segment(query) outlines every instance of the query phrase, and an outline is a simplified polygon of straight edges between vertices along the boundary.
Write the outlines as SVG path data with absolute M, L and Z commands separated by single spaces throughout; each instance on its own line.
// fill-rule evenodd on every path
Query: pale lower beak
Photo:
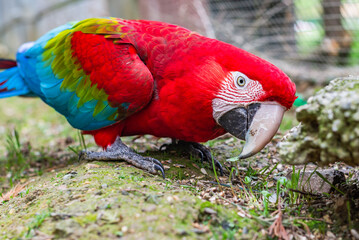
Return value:
M 260 108 L 256 112 L 251 124 L 248 129 L 245 138 L 246 142 L 239 157 L 239 159 L 247 158 L 257 153 L 261 150 L 270 142 L 273 137 L 277 132 L 281 123 L 284 113 L 286 109 L 282 106 L 276 103 L 266 104 L 262 103 Z
M 238 138 L 246 141 L 241 153 L 239 159 L 247 158 L 257 153 L 266 146 L 277 132 L 281 123 L 286 108 L 275 102 L 263 102 L 261 103 L 255 103 L 251 104 L 246 107 L 240 107 L 231 110 L 221 116 L 218 121 L 220 125 L 230 133 Z

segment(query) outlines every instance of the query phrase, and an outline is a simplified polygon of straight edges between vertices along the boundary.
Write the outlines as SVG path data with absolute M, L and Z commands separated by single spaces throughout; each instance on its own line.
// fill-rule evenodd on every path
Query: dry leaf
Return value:
M 27 186 L 29 182 L 27 182 L 23 184 L 18 183 L 14 188 L 13 188 L 8 192 L 7 193 L 2 195 L 0 198 L 0 202 L 7 201 L 8 201 L 13 197 L 17 196 L 19 193 L 20 192 Z
M 278 207 L 278 212 L 276 220 L 273 223 L 270 227 L 269 226 L 268 232 L 272 237 L 276 236 L 279 238 L 277 239 L 289 240 L 288 234 L 287 233 L 282 223 L 282 213 L 280 205 L 280 200 L 279 198 Z
M 185 168 L 185 166 L 181 164 L 173 164 L 174 167 L 181 168 Z
M 196 229 L 197 229 L 202 233 L 206 233 L 210 231 L 209 227 L 208 226 L 197 223 L 192 223 L 192 226 Z
M 268 230 L 269 234 L 273 237 L 276 236 L 280 239 L 287 240 L 289 240 L 289 238 L 285 229 L 283 225 L 282 224 L 282 212 L 280 211 L 277 216 L 277 218 L 269 228 Z

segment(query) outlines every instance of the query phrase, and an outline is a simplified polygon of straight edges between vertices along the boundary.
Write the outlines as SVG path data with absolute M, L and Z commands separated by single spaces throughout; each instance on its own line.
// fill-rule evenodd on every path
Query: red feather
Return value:
M 11 68 L 17 66 L 17 65 L 16 61 L 7 59 L 0 59 L 0 69 L 6 69 Z
M 74 48 L 78 48 L 76 56 L 84 67 L 85 71 L 89 73 L 95 68 L 101 67 L 99 63 L 105 61 L 105 66 L 101 65 L 103 69 L 99 75 L 91 76 L 91 80 L 103 87 L 110 96 L 111 101 L 116 102 L 124 93 L 128 96 L 137 92 L 139 88 L 127 88 L 125 82 L 112 81 L 109 85 L 104 84 L 114 73 L 111 67 L 119 61 L 126 61 L 131 56 L 136 55 L 140 58 L 151 73 L 154 80 L 155 87 L 151 102 L 143 109 L 112 126 L 95 131 L 85 132 L 94 135 L 97 144 L 106 147 L 114 141 L 117 135 L 121 136 L 151 134 L 160 137 L 169 137 L 188 141 L 203 142 L 224 134 L 225 130 L 217 124 L 213 118 L 212 102 L 230 71 L 238 71 L 244 73 L 250 78 L 260 82 L 265 93 L 256 101 L 277 101 L 285 107 L 290 108 L 295 100 L 295 86 L 283 72 L 273 65 L 245 51 L 223 42 L 207 38 L 183 28 L 176 26 L 158 22 L 125 20 L 117 19 L 120 26 L 126 26 L 128 33 L 121 39 L 113 42 L 113 38 L 77 33 L 74 37 L 73 41 Z M 95 57 L 95 53 L 85 54 L 86 49 L 81 49 L 81 42 L 91 38 L 94 44 L 99 44 L 103 55 Z M 106 59 L 106 51 L 117 51 L 119 56 L 119 60 Z M 123 77 L 137 76 L 124 73 Z M 129 47 L 124 47 L 122 42 L 129 43 Z M 143 70 L 139 70 L 136 74 L 141 74 Z

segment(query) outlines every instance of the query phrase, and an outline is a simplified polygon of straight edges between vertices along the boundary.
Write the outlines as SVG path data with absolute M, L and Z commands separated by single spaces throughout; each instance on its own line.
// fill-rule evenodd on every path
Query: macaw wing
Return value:
M 94 130 L 105 127 L 122 120 L 134 113 L 139 111 L 148 104 L 151 99 L 154 87 L 153 77 L 147 67 L 141 60 L 131 43 L 124 41 L 121 37 L 129 33 L 115 19 L 88 19 L 77 23 L 66 29 L 62 30 L 55 36 L 47 40 L 46 44 L 42 48 L 41 54 L 37 55 L 36 68 L 37 77 L 40 81 L 40 88 L 43 100 L 59 112 L 64 115 L 73 127 L 83 130 Z

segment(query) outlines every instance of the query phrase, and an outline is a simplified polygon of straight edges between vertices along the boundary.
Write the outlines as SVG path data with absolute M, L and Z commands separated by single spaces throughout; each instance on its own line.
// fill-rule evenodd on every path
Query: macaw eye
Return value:
M 246 83 L 246 79 L 244 77 L 240 76 L 239 76 L 236 81 L 237 81 L 237 85 L 240 87 L 244 87 Z

